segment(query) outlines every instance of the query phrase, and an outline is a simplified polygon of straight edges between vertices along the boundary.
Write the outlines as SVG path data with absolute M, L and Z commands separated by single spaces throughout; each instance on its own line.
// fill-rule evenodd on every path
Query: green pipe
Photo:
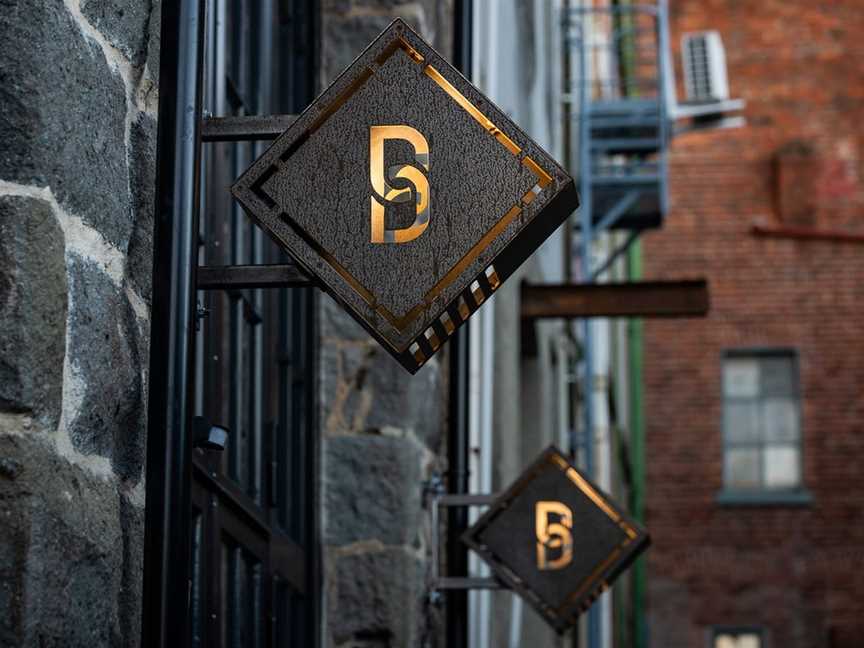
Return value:
M 643 362 L 644 358 L 644 338 L 643 321 L 640 317 L 629 320 L 629 328 L 630 408 L 630 417 L 632 472 L 632 494 L 631 511 L 633 516 L 639 523 L 644 524 L 645 518 L 646 465 Z M 634 626 L 633 630 L 634 648 L 648 648 L 648 631 L 645 610 L 646 576 L 646 560 L 644 556 L 636 561 L 633 568 L 633 610 Z M 643 263 L 641 242 L 635 241 L 628 250 L 628 273 L 631 281 L 637 281 L 643 277 Z

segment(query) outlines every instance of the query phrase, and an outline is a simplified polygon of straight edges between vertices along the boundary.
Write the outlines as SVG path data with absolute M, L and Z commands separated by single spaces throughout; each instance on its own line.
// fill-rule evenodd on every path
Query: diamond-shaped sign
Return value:
M 550 447 L 504 492 L 463 536 L 463 540 L 489 564 L 497 576 L 522 596 L 559 632 L 572 625 L 577 618 L 650 543 L 647 533 L 624 513 L 556 448 Z
M 413 374 L 579 204 L 572 177 L 401 20 L 395 20 L 238 180 L 231 190 L 253 219 L 271 236 Z

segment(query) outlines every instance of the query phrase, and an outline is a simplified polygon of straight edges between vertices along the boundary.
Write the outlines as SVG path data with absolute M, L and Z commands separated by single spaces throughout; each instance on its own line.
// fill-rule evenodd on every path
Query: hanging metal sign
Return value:
M 579 205 L 572 177 L 400 19 L 385 30 L 238 180 L 231 190 L 255 222 L 266 230 L 409 371 L 415 373 L 439 347 Z
M 560 633 L 574 624 L 577 618 L 650 543 L 648 534 L 628 517 L 557 449 L 551 446 L 503 493 L 465 534 L 462 539 L 487 562 L 499 578 L 523 597 Z

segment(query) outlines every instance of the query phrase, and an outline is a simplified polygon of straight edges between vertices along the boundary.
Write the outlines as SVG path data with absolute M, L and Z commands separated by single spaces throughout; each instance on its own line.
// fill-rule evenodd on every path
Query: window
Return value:
M 776 492 L 796 490 L 802 486 L 801 467 L 801 433 L 797 358 L 794 352 L 787 351 L 749 353 L 735 352 L 727 354 L 723 361 L 723 380 L 724 487 L 728 492 Z
M 734 629 L 720 628 L 715 628 L 712 634 L 711 648 L 764 648 L 763 633 L 760 628 Z
M 191 646 L 205 648 L 262 647 L 310 648 L 318 644 L 317 627 L 318 586 L 315 499 L 316 462 L 315 433 L 315 293 L 310 288 L 201 291 L 197 298 L 208 314 L 200 323 L 197 342 L 196 413 L 231 430 L 224 452 L 196 449 L 193 459 L 192 520 Z M 204 106 L 214 117 L 301 112 L 314 97 L 316 14 L 311 0 L 260 1 L 226 0 L 207 3 Z M 287 262 L 285 254 L 251 223 L 226 188 L 269 143 L 241 141 L 205 144 L 202 154 L 201 264 L 215 266 Z

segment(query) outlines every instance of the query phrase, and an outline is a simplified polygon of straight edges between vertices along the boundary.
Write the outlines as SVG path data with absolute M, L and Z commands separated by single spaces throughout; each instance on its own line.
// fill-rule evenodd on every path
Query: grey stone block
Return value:
M 75 373 L 82 382 L 85 391 L 78 415 L 68 423 L 70 439 L 77 450 L 85 454 L 95 454 L 110 458 L 116 472 L 125 480 L 138 480 L 144 460 L 145 418 L 138 349 L 135 343 L 136 329 L 135 316 L 123 292 L 92 262 L 71 255 L 69 263 L 69 276 L 71 300 L 69 323 L 69 344 L 67 351 Z
M 152 8 L 148 25 L 148 32 L 147 55 L 146 64 L 154 78 L 158 77 L 159 67 L 159 58 L 161 46 L 161 12 L 162 4 L 160 0 L 152 0 Z
M 339 18 L 332 16 L 325 20 L 323 26 L 323 38 L 321 47 L 322 77 L 325 84 L 332 82 L 392 21 L 397 16 L 373 14 L 359 14 Z M 411 24 L 411 20 L 405 20 Z
M 152 291 L 152 272 L 155 194 L 155 169 L 157 124 L 155 119 L 141 112 L 131 125 L 130 138 L 130 163 L 132 211 L 134 216 L 133 227 L 128 249 L 127 272 L 130 283 L 140 296 L 150 303 Z
M 0 455 L 13 458 L 23 467 L 13 479 L 0 477 L 0 516 L 3 520 L 3 531 L 0 535 L 0 610 L 0 646 L 38 646 L 64 648 L 94 648 L 136 645 L 139 628 L 122 626 L 123 602 L 118 606 L 121 590 L 134 585 L 124 580 L 123 529 L 120 522 L 119 499 L 113 482 L 92 476 L 55 454 L 52 445 L 36 435 L 0 436 Z
M 118 614 L 121 629 L 125 636 L 124 647 L 135 648 L 140 644 L 140 631 L 142 619 L 141 597 L 143 588 L 145 511 L 142 507 L 132 502 L 122 493 L 119 500 L 120 508 L 120 522 L 123 535 L 122 553 L 123 559 L 122 585 L 118 600 Z
M 417 442 L 406 439 L 368 436 L 326 438 L 323 443 L 323 490 L 324 500 L 323 543 L 334 545 L 343 545 L 362 540 L 377 539 L 386 544 L 410 544 L 416 542 L 422 511 L 421 493 L 423 476 L 421 469 L 422 454 Z
M 125 139 L 126 98 L 123 80 L 110 69 L 99 46 L 86 38 L 61 0 L 14 0 L 4 3 L 0 16 L 0 62 L 0 142 L 0 179 L 19 183 L 51 187 L 59 203 L 101 232 L 105 238 L 124 251 L 131 231 Z
M 368 340 L 371 336 L 352 318 L 346 313 L 343 307 L 327 294 L 322 292 L 319 300 L 321 313 L 320 328 L 321 337 L 336 337 L 349 340 Z
M 333 645 L 340 647 L 368 646 L 378 648 L 396 648 L 420 646 L 424 584 L 424 569 L 422 563 L 402 548 L 387 548 L 380 551 L 371 551 L 341 556 L 333 561 L 328 595 L 331 614 L 328 618 Z
M 143 64 L 147 51 L 148 26 L 151 14 L 151 4 L 149 0 L 82 0 L 81 5 L 81 12 L 100 32 L 136 66 Z
M 50 428 L 57 424 L 61 411 L 67 311 L 67 291 L 64 236 L 49 204 L 29 197 L 0 197 L 0 409 L 31 412 Z
M 369 386 L 374 404 L 366 420 L 366 425 L 372 429 L 395 427 L 411 431 L 435 453 L 440 449 L 441 434 L 446 421 L 446 398 L 442 391 L 442 372 L 437 360 L 430 361 L 412 376 L 407 373 L 381 349 L 376 349 L 373 359 L 374 365 L 369 371 Z
M 447 404 L 443 392 L 441 368 L 436 359 L 431 361 L 413 376 L 409 374 L 368 336 L 366 343 L 326 344 L 322 346 L 320 366 L 322 386 L 321 399 L 330 412 L 325 413 L 324 422 L 332 426 L 331 432 L 374 432 L 388 427 L 412 432 L 434 452 L 440 447 L 443 422 L 441 415 Z

